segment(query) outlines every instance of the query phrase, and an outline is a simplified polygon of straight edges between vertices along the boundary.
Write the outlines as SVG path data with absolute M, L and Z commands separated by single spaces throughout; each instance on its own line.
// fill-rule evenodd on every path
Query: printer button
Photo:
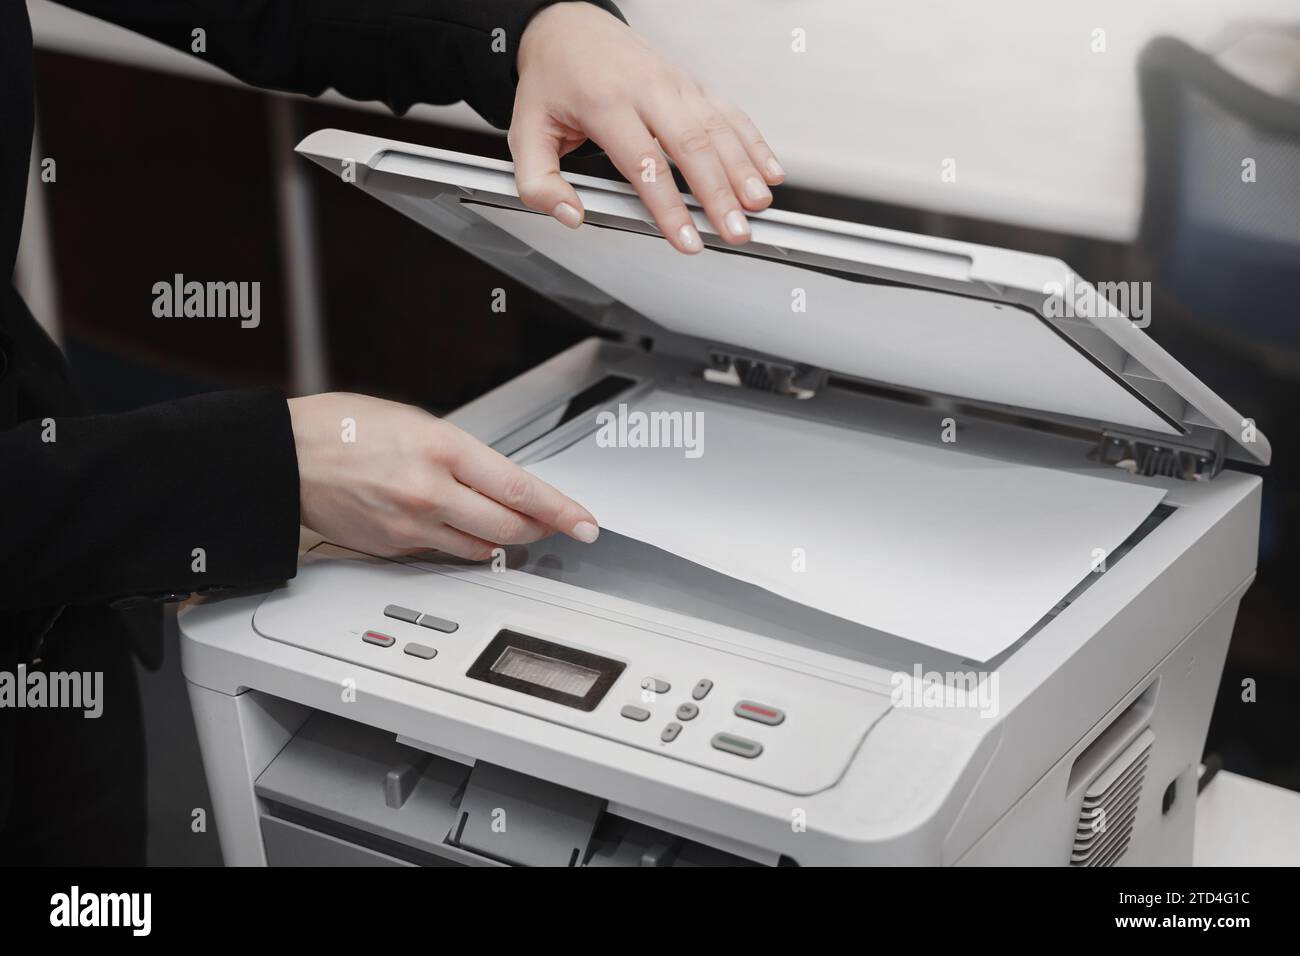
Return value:
M 446 633 L 454 633 L 459 627 L 458 623 L 437 617 L 423 612 L 419 617 L 417 622 L 420 626 Z
M 408 642 L 404 647 L 404 653 L 425 660 L 430 660 L 437 656 L 437 650 L 432 647 L 414 642 Z
M 690 702 L 680 704 L 676 711 L 676 716 L 679 720 L 686 721 L 694 719 L 699 714 L 699 708 L 697 704 Z
M 416 623 L 420 616 L 420 612 L 416 611 L 400 606 L 391 604 L 386 606 L 383 612 L 386 617 L 413 624 Z
M 785 718 L 784 712 L 778 709 L 747 700 L 742 700 L 736 704 L 733 711 L 736 716 L 773 726 L 781 724 Z
M 666 725 L 661 733 L 661 741 L 666 742 L 671 742 L 676 739 L 682 729 L 682 724 L 675 722 L 671 722 Z
M 713 687 L 713 682 L 708 679 L 700 679 L 693 689 L 692 694 L 693 699 L 697 701 L 704 699 Z
M 641 683 L 641 687 L 656 694 L 663 694 L 668 693 L 671 689 L 671 683 L 657 678 L 645 678 Z
M 762 744 L 749 739 L 726 733 L 718 733 L 712 738 L 711 743 L 714 748 L 729 753 L 750 759 L 754 758 L 761 754 L 763 749 Z
M 621 716 L 633 720 L 640 722 L 646 721 L 650 715 L 650 711 L 644 708 L 634 705 L 624 705 L 621 711 Z
M 363 641 L 382 647 L 391 647 L 395 642 L 395 638 L 389 635 L 374 631 L 366 631 L 363 635 Z

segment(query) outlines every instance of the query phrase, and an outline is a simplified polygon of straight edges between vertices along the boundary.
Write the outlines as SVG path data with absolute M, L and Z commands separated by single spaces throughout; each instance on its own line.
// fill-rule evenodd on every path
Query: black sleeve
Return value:
M 448 104 L 464 100 L 498 129 L 509 126 L 516 81 L 515 60 L 519 39 L 532 16 L 555 0 L 229 0 L 59 0 L 68 6 L 126 27 L 209 61 L 249 84 L 315 96 L 331 87 L 353 100 L 379 100 L 399 115 L 416 103 Z M 611 0 L 586 0 L 617 16 L 623 18 Z M 203 31 L 203 51 L 196 50 L 195 30 Z
M 0 501 L 5 502 L 0 548 L 0 608 L 11 610 L 67 604 L 95 604 L 129 596 L 260 585 L 294 576 L 299 528 L 298 473 L 294 440 L 286 400 L 275 391 L 228 391 L 169 402 L 122 414 L 75 418 L 29 419 L 0 434 Z

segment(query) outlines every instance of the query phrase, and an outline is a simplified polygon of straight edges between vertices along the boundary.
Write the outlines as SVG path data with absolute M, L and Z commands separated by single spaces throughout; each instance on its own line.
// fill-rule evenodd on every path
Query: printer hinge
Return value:
M 826 371 L 812 367 L 780 362 L 714 349 L 709 353 L 710 365 L 703 370 L 703 377 L 710 382 L 765 391 L 798 399 L 811 398 L 826 380 Z
M 1103 463 L 1114 465 L 1138 475 L 1172 477 L 1184 480 L 1205 481 L 1214 478 L 1224 467 L 1226 442 L 1222 434 L 1215 435 L 1212 448 L 1143 436 L 1136 436 L 1104 431 L 1092 456 Z

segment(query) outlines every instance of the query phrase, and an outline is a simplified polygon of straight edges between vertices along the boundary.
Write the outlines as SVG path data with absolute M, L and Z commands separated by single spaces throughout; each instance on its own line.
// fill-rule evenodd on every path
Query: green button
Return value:
M 720 732 L 713 737 L 711 743 L 714 748 L 743 757 L 751 759 L 760 755 L 763 749 L 762 745 L 756 741 L 741 737 Z

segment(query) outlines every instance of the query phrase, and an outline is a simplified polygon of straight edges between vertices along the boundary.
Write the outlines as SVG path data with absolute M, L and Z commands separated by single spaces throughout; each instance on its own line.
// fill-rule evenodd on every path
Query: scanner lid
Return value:
M 706 246 L 695 257 L 678 253 L 665 242 L 629 184 L 576 175 L 568 176 L 586 209 L 586 224 L 575 232 L 521 204 L 510 163 L 326 128 L 307 136 L 296 151 L 594 324 L 620 332 L 699 345 L 702 358 L 721 352 L 821 369 L 839 377 L 1138 440 L 1153 448 L 1194 449 L 1217 461 L 1224 457 L 1267 465 L 1272 452 L 1264 435 L 1150 338 L 1095 288 L 1057 259 L 771 209 L 749 215 L 753 239 L 740 247 L 724 243 L 692 197 L 683 197 Z

